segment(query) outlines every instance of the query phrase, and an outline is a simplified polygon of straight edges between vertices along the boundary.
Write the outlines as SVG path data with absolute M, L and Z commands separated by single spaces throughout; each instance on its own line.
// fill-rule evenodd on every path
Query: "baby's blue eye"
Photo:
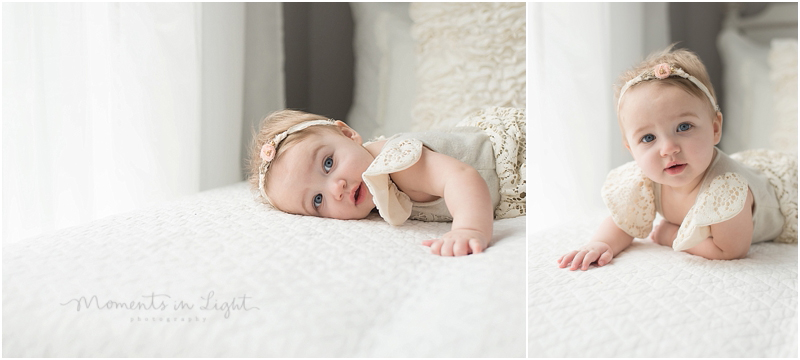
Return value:
M 326 173 L 330 171 L 333 165 L 333 161 L 332 157 L 326 157 L 323 163 L 323 167 Z
M 313 205 L 315 209 L 319 207 L 321 205 L 323 197 L 321 194 L 317 194 L 314 198 L 313 201 Z
M 641 140 L 642 142 L 647 143 L 651 142 L 655 140 L 655 136 L 651 134 L 646 134 L 648 135 L 644 135 Z
M 692 128 L 692 125 L 688 123 L 681 123 L 680 125 L 679 123 L 678 130 L 679 132 L 684 131 L 686 131 Z

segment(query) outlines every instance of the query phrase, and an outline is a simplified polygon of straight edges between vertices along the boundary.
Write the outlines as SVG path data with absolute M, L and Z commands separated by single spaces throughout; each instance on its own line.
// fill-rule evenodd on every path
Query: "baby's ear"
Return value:
M 715 115 L 716 115 L 714 119 L 713 120 L 714 142 L 715 145 L 719 144 L 721 137 L 722 129 L 723 117 L 722 113 L 718 111 Z
M 343 135 L 355 141 L 360 144 L 362 143 L 362 139 L 360 135 L 354 129 L 350 128 L 347 124 L 340 120 L 336 120 L 335 124 L 339 129 L 341 131 Z

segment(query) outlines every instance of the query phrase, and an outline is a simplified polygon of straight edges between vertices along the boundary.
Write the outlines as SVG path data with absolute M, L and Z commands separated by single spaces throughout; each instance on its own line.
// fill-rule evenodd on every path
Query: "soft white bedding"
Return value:
M 753 245 L 746 259 L 730 261 L 712 261 L 638 239 L 634 244 L 603 267 L 593 266 L 586 272 L 557 268 L 556 259 L 562 254 L 585 243 L 592 234 L 602 217 L 581 220 L 578 226 L 560 226 L 529 235 L 529 357 L 646 357 L 663 356 L 686 357 L 798 357 L 797 286 L 797 245 L 767 242 Z
M 3 247 L 3 356 L 133 356 L 233 356 L 294 357 L 427 356 L 516 357 L 525 356 L 525 217 L 495 221 L 495 243 L 483 254 L 457 258 L 434 257 L 420 241 L 446 233 L 451 223 L 410 222 L 394 228 L 375 215 L 365 220 L 346 221 L 289 215 L 257 205 L 244 182 L 142 211 L 119 215 Z M 122 308 L 119 304 L 139 301 L 147 308 L 133 310 Z M 73 299 L 98 297 L 88 309 Z M 173 310 L 180 301 L 195 306 L 190 310 Z M 225 316 L 224 305 L 233 302 L 238 307 Z M 241 309 L 244 294 L 248 310 Z

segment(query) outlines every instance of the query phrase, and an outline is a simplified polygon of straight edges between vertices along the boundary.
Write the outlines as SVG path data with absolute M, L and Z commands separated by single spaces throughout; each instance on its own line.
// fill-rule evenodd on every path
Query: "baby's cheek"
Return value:
M 637 159 L 637 164 L 642 170 L 647 177 L 652 180 L 660 174 L 660 165 L 650 160 L 646 157 Z

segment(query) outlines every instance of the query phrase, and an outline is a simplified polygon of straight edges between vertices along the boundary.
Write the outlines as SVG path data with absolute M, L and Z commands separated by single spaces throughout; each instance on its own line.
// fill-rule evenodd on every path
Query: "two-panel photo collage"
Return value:
M 798 3 L 602 2 L 342 2 L 2 3 L 2 264 L 2 357 L 269 358 L 729 358 L 798 357 Z

